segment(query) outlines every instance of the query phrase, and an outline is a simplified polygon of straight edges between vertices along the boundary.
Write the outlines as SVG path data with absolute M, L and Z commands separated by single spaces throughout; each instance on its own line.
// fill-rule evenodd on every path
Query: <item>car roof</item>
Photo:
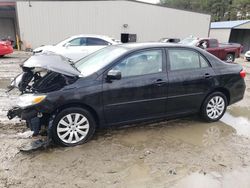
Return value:
M 87 38 L 85 37 L 96 38 L 97 38 L 105 40 L 111 43 L 112 44 L 118 44 L 121 42 L 115 38 L 108 36 L 103 35 L 91 34 L 78 34 L 80 35 L 75 35 L 71 36 L 65 40 L 70 40 L 81 37 Z
M 85 37 L 93 37 L 107 39 L 111 39 L 114 37 L 111 37 L 103 35 L 89 34 L 81 34 L 77 35 L 74 35 L 69 38 Z
M 164 48 L 171 47 L 175 47 L 177 48 L 182 47 L 194 49 L 200 49 L 196 47 L 195 47 L 182 44 L 178 43 L 170 43 L 154 42 L 147 42 L 143 43 L 129 43 L 117 45 L 119 46 L 130 49 L 140 49 L 151 48 L 155 48 L 160 47 L 158 48 L 166 47 Z

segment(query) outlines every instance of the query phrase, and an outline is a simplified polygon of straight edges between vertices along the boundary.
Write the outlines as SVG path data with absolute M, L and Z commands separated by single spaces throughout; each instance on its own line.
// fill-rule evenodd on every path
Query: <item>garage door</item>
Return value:
M 250 50 L 250 29 L 232 29 L 229 42 L 239 43 L 243 45 L 244 49 L 243 50 L 244 53 L 249 50 Z
M 11 18 L 0 18 L 0 39 L 5 38 L 7 38 L 8 36 L 12 37 L 10 38 L 15 41 L 15 31 L 14 20 Z

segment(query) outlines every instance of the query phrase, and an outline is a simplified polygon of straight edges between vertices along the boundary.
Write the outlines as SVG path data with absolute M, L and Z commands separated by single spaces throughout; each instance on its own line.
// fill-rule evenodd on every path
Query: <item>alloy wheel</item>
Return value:
M 224 99 L 220 96 L 214 96 L 214 97 L 210 99 L 208 103 L 206 108 L 206 112 L 208 117 L 213 120 L 216 119 L 222 115 L 224 111 L 225 107 L 225 103 Z
M 234 56 L 232 54 L 228 54 L 226 58 L 226 61 L 229 62 L 233 62 L 234 58 Z
M 74 144 L 79 142 L 83 140 L 86 136 L 88 134 L 89 128 L 90 127 L 88 119 L 86 117 L 79 113 L 70 113 L 72 114 L 68 114 L 61 118 L 57 126 L 57 129 L 56 129 L 58 137 L 64 142 L 70 144 Z

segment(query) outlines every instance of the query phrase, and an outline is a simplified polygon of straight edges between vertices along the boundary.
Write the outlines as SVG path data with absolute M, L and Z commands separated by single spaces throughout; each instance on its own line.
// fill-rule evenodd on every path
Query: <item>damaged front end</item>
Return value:
M 47 99 L 47 95 L 51 92 L 58 91 L 66 86 L 71 84 L 75 82 L 81 75 L 79 71 L 64 57 L 56 54 L 50 53 L 44 54 L 37 54 L 32 56 L 28 59 L 21 65 L 23 72 L 20 74 L 12 81 L 10 86 L 8 87 L 10 92 L 13 88 L 18 88 L 21 93 L 17 105 L 8 111 L 7 116 L 10 120 L 16 117 L 26 121 L 26 126 L 33 131 L 33 136 L 42 135 L 46 134 L 52 117 L 51 110 L 52 109 L 50 101 Z M 42 132 L 41 130 L 45 130 Z
M 43 113 L 41 108 L 39 105 L 46 97 L 46 95 L 39 95 L 27 94 L 23 94 L 19 97 L 19 101 L 17 105 L 8 111 L 7 116 L 10 119 L 14 119 L 12 118 L 17 117 L 21 119 L 26 121 L 26 123 L 27 127 L 31 129 L 33 132 L 33 136 L 37 136 L 40 132 L 42 125 L 42 124 L 46 126 L 47 124 L 46 120 L 47 122 L 48 115 L 45 114 L 47 113 Z

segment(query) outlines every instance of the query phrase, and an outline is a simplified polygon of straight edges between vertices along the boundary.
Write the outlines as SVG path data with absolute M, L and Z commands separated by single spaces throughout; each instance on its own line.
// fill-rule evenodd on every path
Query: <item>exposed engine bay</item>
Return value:
M 22 94 L 27 93 L 44 93 L 53 91 L 58 90 L 65 86 L 66 85 L 72 84 L 76 79 L 77 78 L 65 75 L 42 68 L 32 68 L 22 67 L 23 73 L 22 73 L 15 78 L 9 87 L 9 91 L 15 88 L 18 88 Z
M 34 55 L 25 61 L 21 66 L 23 72 L 14 79 L 9 87 L 9 91 L 14 88 L 18 88 L 22 94 L 27 93 L 44 93 L 53 91 L 61 89 L 64 86 L 73 83 L 80 75 L 80 73 L 65 57 L 52 53 L 46 53 L 44 54 Z

